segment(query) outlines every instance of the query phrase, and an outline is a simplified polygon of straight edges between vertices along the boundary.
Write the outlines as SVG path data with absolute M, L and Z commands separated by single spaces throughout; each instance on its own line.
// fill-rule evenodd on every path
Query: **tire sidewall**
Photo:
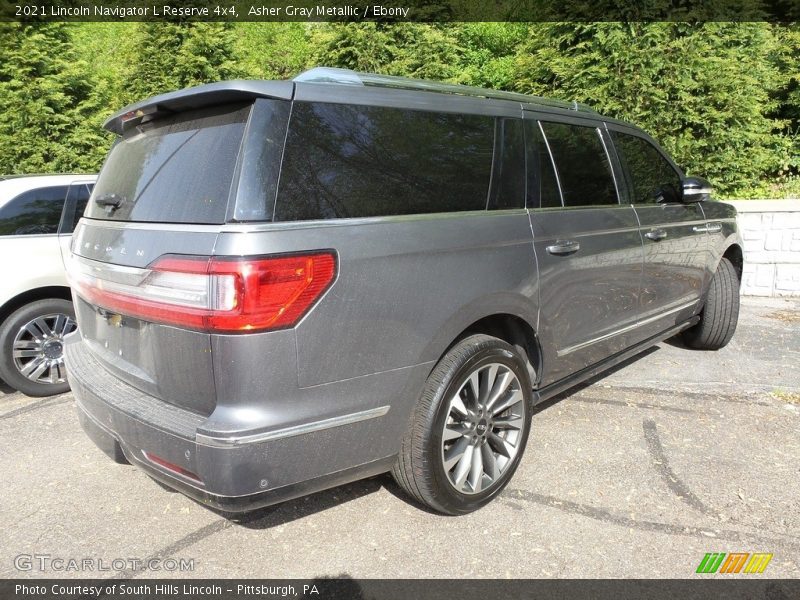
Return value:
M 515 348 L 496 338 L 491 345 L 478 345 L 473 354 L 458 366 L 450 371 L 439 387 L 436 394 L 435 410 L 430 421 L 431 425 L 425 444 L 425 453 L 432 458 L 432 490 L 443 510 L 451 514 L 466 514 L 484 506 L 500 493 L 511 479 L 522 458 L 530 430 L 532 402 L 531 386 L 527 369 Z M 450 483 L 442 462 L 441 455 L 443 428 L 449 412 L 449 398 L 455 394 L 474 370 L 489 363 L 499 363 L 510 368 L 519 380 L 524 400 L 525 414 L 523 420 L 523 430 L 519 449 L 511 464 L 506 468 L 499 481 L 483 492 L 469 495 L 458 492 Z

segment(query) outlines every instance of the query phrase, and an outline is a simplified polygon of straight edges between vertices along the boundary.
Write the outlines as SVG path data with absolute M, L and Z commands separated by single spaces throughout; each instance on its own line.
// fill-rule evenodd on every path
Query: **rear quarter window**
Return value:
M 101 171 L 86 213 L 88 218 L 121 221 L 218 224 L 224 222 L 239 153 L 251 105 L 220 106 L 181 113 L 135 127 L 114 144 Z M 103 199 L 113 196 L 122 200 L 119 208 L 110 210 L 101 205 Z
M 287 138 L 275 217 L 278 221 L 366 217 L 478 210 L 487 209 L 495 142 L 495 118 L 484 116 L 428 112 L 394 108 L 338 104 L 298 102 L 294 105 Z M 493 208 L 524 205 L 522 186 L 498 187 L 492 201 Z M 501 162 L 510 172 L 521 165 L 522 148 L 520 132 L 515 125 L 499 128 L 507 134 L 509 153 L 520 152 L 517 166 L 511 156 Z

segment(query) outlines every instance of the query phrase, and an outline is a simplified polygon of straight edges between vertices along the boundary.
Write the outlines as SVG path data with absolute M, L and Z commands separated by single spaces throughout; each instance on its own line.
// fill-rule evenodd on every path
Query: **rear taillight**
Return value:
M 76 293 L 91 303 L 110 311 L 144 320 L 205 331 L 222 332 L 246 332 L 285 328 L 295 326 L 333 282 L 336 274 L 336 258 L 333 252 L 325 251 L 299 254 L 259 257 L 230 258 L 169 255 L 157 259 L 146 269 L 120 267 L 73 258 L 69 266 L 69 280 Z

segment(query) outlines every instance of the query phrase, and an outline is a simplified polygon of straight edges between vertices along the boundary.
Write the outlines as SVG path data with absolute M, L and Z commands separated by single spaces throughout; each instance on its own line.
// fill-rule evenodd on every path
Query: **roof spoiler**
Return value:
M 130 127 L 163 115 L 215 105 L 264 97 L 291 100 L 294 90 L 294 83 L 290 81 L 277 81 L 233 80 L 197 86 L 161 95 L 127 106 L 110 117 L 104 124 L 104 128 L 117 134 L 121 134 Z

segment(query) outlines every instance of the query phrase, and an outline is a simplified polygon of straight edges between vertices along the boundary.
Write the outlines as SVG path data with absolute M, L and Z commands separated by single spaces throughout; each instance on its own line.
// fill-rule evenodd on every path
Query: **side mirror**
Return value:
M 712 192 L 712 185 L 706 180 L 699 177 L 686 177 L 681 180 L 681 201 L 684 203 L 695 203 L 710 200 Z

